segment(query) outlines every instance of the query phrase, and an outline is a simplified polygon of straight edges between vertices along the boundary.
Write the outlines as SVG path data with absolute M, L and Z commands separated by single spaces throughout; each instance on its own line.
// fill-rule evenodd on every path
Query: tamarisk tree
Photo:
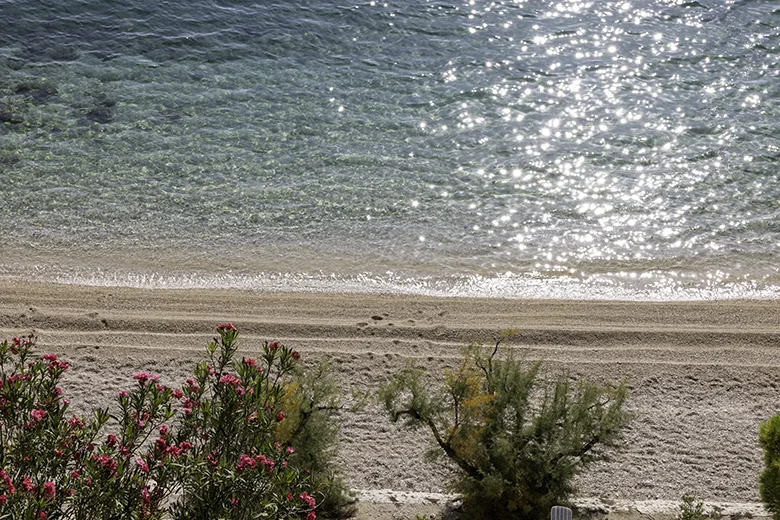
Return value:
M 627 397 L 626 384 L 604 385 L 584 380 L 574 381 L 564 373 L 553 380 L 542 378 L 540 362 L 526 362 L 510 354 L 502 359 L 497 356 L 503 337 L 490 349 L 474 346 L 468 348 L 458 369 L 446 371 L 444 383 L 437 388 L 426 380 L 424 370 L 409 368 L 398 371 L 380 390 L 380 398 L 392 422 L 402 421 L 409 428 L 427 428 L 436 443 L 429 455 L 447 457 L 457 468 L 451 488 L 463 495 L 463 517 L 474 519 L 502 518 L 524 520 L 540 520 L 548 517 L 551 506 L 565 504 L 574 491 L 573 478 L 587 464 L 603 456 L 608 448 L 616 446 L 630 417 L 623 407 Z

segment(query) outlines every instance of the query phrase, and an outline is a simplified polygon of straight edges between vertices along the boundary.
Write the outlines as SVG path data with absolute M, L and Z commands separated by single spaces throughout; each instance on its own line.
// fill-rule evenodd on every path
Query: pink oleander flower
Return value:
M 228 323 L 218 325 L 217 328 L 218 331 L 234 331 L 237 329 L 236 328 L 232 323 L 228 322 Z
M 55 496 L 56 492 L 56 488 L 54 482 L 50 481 L 46 481 L 43 485 L 43 492 L 45 497 L 49 499 L 53 498 Z
M 293 454 L 295 450 L 294 449 L 292 446 L 288 446 L 286 449 L 286 452 L 289 454 Z
M 284 412 L 279 412 L 276 417 L 276 421 L 279 422 L 283 421 L 284 420 L 286 416 L 285 416 Z
M 57 355 L 53 354 L 43 354 L 42 358 L 49 363 L 47 368 L 51 371 L 57 369 L 61 369 L 64 371 L 68 369 L 69 365 L 67 362 L 59 360 Z
M 159 431 L 160 435 L 164 437 L 168 435 L 169 433 L 169 427 L 166 425 L 164 424 L 160 426 Z
M 146 474 L 150 473 L 149 472 L 149 466 L 143 459 L 139 458 L 137 460 L 136 458 L 136 463 L 141 471 Z
M 167 441 L 163 438 L 158 438 L 155 442 L 156 448 L 159 453 L 165 453 L 165 451 L 168 445 L 167 446 Z
M 314 511 L 310 511 L 307 515 L 306 520 L 315 520 L 316 518 L 316 514 Z
M 219 466 L 219 456 L 213 451 L 208 454 L 207 453 L 206 459 L 208 463 L 215 467 Z
M 256 462 L 262 465 L 265 472 L 270 472 L 274 470 L 275 464 L 273 460 L 268 458 L 261 454 L 255 457 Z
M 32 482 L 29 476 L 25 475 L 23 478 L 21 485 L 22 490 L 29 493 L 34 491 L 35 487 Z
M 301 356 L 297 351 L 292 351 L 291 356 L 291 357 L 296 361 L 300 360 Z
M 109 434 L 107 437 L 106 444 L 108 447 L 112 447 L 116 445 L 118 441 L 117 437 L 113 434 Z
M 10 384 L 14 384 L 20 381 L 29 380 L 31 375 L 27 374 L 16 374 L 10 376 L 6 379 L 6 383 Z
M 195 382 L 193 378 L 188 378 L 187 380 L 186 378 L 186 383 L 188 386 L 190 391 L 194 393 L 198 392 L 199 388 L 199 386 L 195 384 Z M 211 371 L 208 372 L 211 374 Z
M 0 505 L 5 505 L 7 502 L 8 498 L 6 494 L 0 494 Z
M 236 464 L 236 469 L 239 473 L 244 471 L 247 467 L 253 470 L 257 465 L 257 461 L 253 458 L 245 454 L 241 454 Z
M 241 381 L 237 377 L 233 375 L 228 373 L 221 376 L 219 380 L 219 384 L 228 384 L 237 387 L 241 385 Z
M 6 487 L 6 491 L 10 494 L 14 494 L 16 490 L 11 478 L 5 471 L 4 469 L 0 468 L 0 477 L 3 480 Z
M 172 393 L 172 394 L 176 399 L 180 399 L 182 398 L 184 394 L 183 393 L 180 389 L 174 389 Z
M 315 507 L 316 504 L 316 500 L 306 492 L 304 492 L 298 497 L 309 507 Z
M 256 366 L 256 362 L 255 360 L 251 358 L 248 358 L 243 360 L 244 364 L 245 364 L 248 366 L 254 367 Z
M 174 459 L 180 456 L 183 452 L 183 450 L 179 447 L 174 444 L 165 449 L 165 455 L 174 458 Z
M 281 345 L 279 341 L 274 341 L 268 344 L 268 348 L 271 352 L 275 352 L 277 350 L 281 347 Z
M 139 384 L 143 384 L 149 381 L 155 382 L 161 377 L 157 374 L 153 374 L 144 371 L 145 372 L 137 372 L 133 374 L 133 378 L 141 383 Z
M 43 420 L 46 416 L 46 411 L 42 409 L 35 409 L 30 412 L 30 415 L 33 421 L 39 421 Z
M 93 455 L 93 460 L 99 465 L 108 471 L 112 475 L 114 474 L 118 466 L 117 460 L 112 459 L 109 455 L 105 454 L 100 456 L 96 455 Z
M 38 520 L 48 520 L 48 514 L 42 511 L 40 511 L 38 515 Z

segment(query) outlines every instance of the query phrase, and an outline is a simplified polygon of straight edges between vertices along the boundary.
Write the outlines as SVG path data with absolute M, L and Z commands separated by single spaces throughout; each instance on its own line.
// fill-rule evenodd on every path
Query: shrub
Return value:
M 48 518 L 100 519 L 217 518 L 242 520 L 255 517 L 316 519 L 314 493 L 308 471 L 288 462 L 296 449 L 278 436 L 287 415 L 281 408 L 300 354 L 277 342 L 265 343 L 261 360 L 245 359 L 235 362 L 237 330 L 228 323 L 218 327 L 219 336 L 208 345 L 209 360 L 200 363 L 181 390 L 161 385 L 156 375 L 144 372 L 134 373 L 135 387 L 118 395 L 119 412 L 110 416 L 107 410 L 96 410 L 89 419 L 66 416 L 68 405 L 57 385 L 68 364 L 49 354 L 38 360 L 32 353 L 35 339 L 31 337 L 0 343 L 0 518 L 44 520 Z M 111 434 L 104 431 L 110 417 L 114 419 Z
M 709 513 L 705 512 L 704 506 L 704 502 L 698 501 L 692 496 L 683 496 L 681 504 L 679 504 L 679 513 L 675 516 L 676 520 L 707 520 L 719 517 L 718 508 L 713 508 Z
M 234 362 L 238 332 L 231 324 L 219 327 L 220 337 L 210 343 L 208 348 L 209 360 L 197 364 L 193 378 L 188 379 L 182 391 L 183 415 L 176 431 L 161 431 L 155 443 L 158 455 L 171 458 L 175 487 L 181 491 L 181 496 L 170 509 L 174 519 L 209 518 L 241 519 L 256 518 L 260 514 L 273 518 L 293 518 L 314 507 L 314 500 L 309 494 L 310 488 L 307 476 L 287 462 L 294 449 L 279 442 L 275 433 L 277 425 L 287 419 L 280 406 L 292 371 L 300 356 L 297 352 L 277 342 L 265 343 L 261 359 L 244 359 Z
M 89 421 L 79 417 L 68 417 L 66 413 L 69 405 L 58 385 L 62 375 L 70 366 L 51 354 L 37 360 L 33 355 L 34 337 L 30 336 L 0 343 L 0 479 L 0 518 L 26 519 L 45 519 L 52 513 L 64 508 L 73 489 L 78 486 L 79 475 L 77 471 L 90 456 L 99 433 L 108 418 L 104 411 L 98 411 Z
M 436 445 L 431 455 L 447 457 L 458 468 L 451 487 L 463 495 L 464 518 L 481 519 L 498 518 L 532 520 L 548 518 L 551 506 L 564 504 L 573 491 L 573 478 L 583 467 L 603 454 L 603 449 L 617 444 L 619 435 L 629 418 L 623 410 L 626 394 L 625 385 L 603 386 L 585 380 L 573 385 L 565 374 L 549 384 L 540 377 L 540 362 L 527 363 L 509 356 L 502 360 L 497 358 L 500 339 L 491 351 L 474 346 L 468 349 L 458 369 L 447 372 L 443 386 L 437 391 L 431 391 L 422 371 L 410 368 L 397 372 L 380 391 L 380 397 L 392 421 L 404 420 L 406 426 L 412 428 L 424 427 L 430 430 Z
M 285 394 L 281 403 L 281 408 L 286 415 L 286 420 L 277 426 L 277 434 L 282 442 L 290 443 L 295 451 L 290 457 L 290 463 L 298 468 L 305 468 L 311 471 L 311 486 L 321 497 L 317 511 L 327 517 L 342 518 L 353 516 L 356 511 L 356 499 L 334 467 L 339 426 L 338 416 L 344 408 L 340 395 L 340 391 L 334 380 L 331 366 L 326 363 L 320 363 L 310 369 L 296 371 L 293 380 L 285 389 Z
M 167 428 L 166 424 L 174 415 L 172 400 L 173 390 L 157 383 L 157 376 L 142 371 L 133 375 L 138 384 L 129 392 L 121 392 L 118 399 L 120 412 L 112 417 L 118 425 L 114 433 L 105 434 L 87 446 L 87 452 L 76 458 L 72 473 L 71 496 L 62 508 L 74 520 L 133 518 L 135 514 L 140 518 L 162 518 L 165 502 L 172 492 L 171 465 L 158 455 L 156 447 L 147 442 L 158 428 Z M 99 419 L 108 417 L 108 411 L 103 410 L 96 413 Z
M 776 415 L 762 423 L 759 429 L 759 442 L 763 450 L 765 468 L 759 478 L 759 494 L 767 510 L 772 513 L 775 520 L 780 520 L 780 415 Z

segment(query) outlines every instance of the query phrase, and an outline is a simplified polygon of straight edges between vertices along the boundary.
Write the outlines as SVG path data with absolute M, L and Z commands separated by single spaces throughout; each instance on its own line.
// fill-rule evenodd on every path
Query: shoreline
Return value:
M 508 346 L 531 359 L 544 359 L 546 369 L 609 382 L 625 378 L 630 387 L 629 409 L 636 413 L 621 450 L 589 468 L 578 480 L 581 497 L 608 502 L 679 501 L 683 495 L 692 495 L 705 502 L 751 504 L 758 503 L 757 476 L 763 464 L 756 438 L 759 423 L 777 412 L 780 399 L 780 300 L 736 300 L 665 302 L 495 299 L 347 293 L 266 292 L 198 289 L 133 289 L 0 281 L 0 339 L 35 331 L 40 351 L 55 352 L 73 363 L 64 390 L 74 403 L 107 406 L 115 392 L 130 385 L 131 371 L 151 369 L 170 381 L 180 381 L 201 357 L 217 323 L 231 321 L 241 330 L 241 349 L 252 353 L 265 340 L 277 339 L 296 347 L 306 360 L 329 359 L 347 396 L 352 388 L 373 391 L 393 372 L 411 362 L 436 374 L 458 363 L 460 348 L 473 341 L 488 342 L 504 329 L 518 329 Z M 430 444 L 422 432 L 406 432 L 391 424 L 371 405 L 363 413 L 345 414 L 338 460 L 350 485 L 371 495 L 382 492 L 436 494 L 445 492 L 447 469 L 424 462 L 423 455 Z M 385 518 L 379 512 L 403 503 L 398 500 L 361 514 L 360 518 Z
M 520 272 L 468 268 L 444 269 L 438 264 L 413 269 L 408 266 L 383 267 L 375 262 L 357 265 L 346 259 L 332 259 L 327 271 L 321 266 L 305 266 L 292 258 L 288 264 L 266 263 L 238 266 L 211 262 L 209 270 L 198 269 L 190 265 L 190 258 L 175 256 L 166 259 L 165 266 L 175 265 L 176 269 L 159 265 L 125 265 L 120 257 L 100 260 L 105 265 L 124 266 L 109 268 L 86 266 L 72 257 L 63 264 L 47 257 L 39 257 L 33 265 L 0 265 L 0 282 L 14 284 L 24 283 L 152 290 L 221 290 L 275 293 L 307 293 L 403 296 L 416 297 L 549 301 L 652 302 L 758 301 L 780 300 L 780 279 L 773 275 L 730 282 L 709 280 L 705 273 L 666 271 L 648 267 L 640 277 L 629 270 L 598 270 L 588 273 L 573 274 L 539 271 Z M 18 251 L 18 255 L 27 256 L 28 252 Z

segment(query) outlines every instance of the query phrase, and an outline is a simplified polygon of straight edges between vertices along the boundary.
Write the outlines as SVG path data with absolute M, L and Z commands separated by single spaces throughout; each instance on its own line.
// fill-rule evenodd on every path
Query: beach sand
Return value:
M 151 290 L 7 282 L 0 282 L 0 339 L 34 331 L 42 351 L 56 353 L 73 363 L 64 390 L 74 403 L 107 406 L 119 389 L 131 386 L 132 371 L 153 370 L 172 383 L 182 380 L 202 356 L 217 323 L 231 321 L 240 329 L 242 352 L 256 352 L 264 340 L 280 340 L 299 350 L 306 360 L 331 359 L 345 392 L 355 389 L 374 391 L 391 373 L 409 363 L 428 368 L 434 375 L 457 364 L 461 347 L 473 341 L 489 342 L 504 329 L 518 329 L 508 348 L 523 350 L 530 359 L 544 359 L 551 374 L 561 370 L 603 381 L 627 380 L 630 390 L 629 407 L 636 415 L 625 436 L 625 448 L 591 467 L 578 481 L 580 501 L 605 510 L 630 509 L 653 514 L 671 513 L 684 494 L 693 495 L 709 503 L 722 503 L 734 514 L 761 514 L 756 479 L 762 468 L 761 450 L 756 441 L 759 422 L 780 411 L 780 301 L 653 302 L 543 301 L 317 293 L 273 293 L 207 290 Z M 359 519 L 414 518 L 414 514 L 435 513 L 445 502 L 446 468 L 426 462 L 422 456 L 430 444 L 423 432 L 407 432 L 388 422 L 377 406 L 370 406 L 358 414 L 344 414 L 339 460 L 349 484 L 361 492 Z

